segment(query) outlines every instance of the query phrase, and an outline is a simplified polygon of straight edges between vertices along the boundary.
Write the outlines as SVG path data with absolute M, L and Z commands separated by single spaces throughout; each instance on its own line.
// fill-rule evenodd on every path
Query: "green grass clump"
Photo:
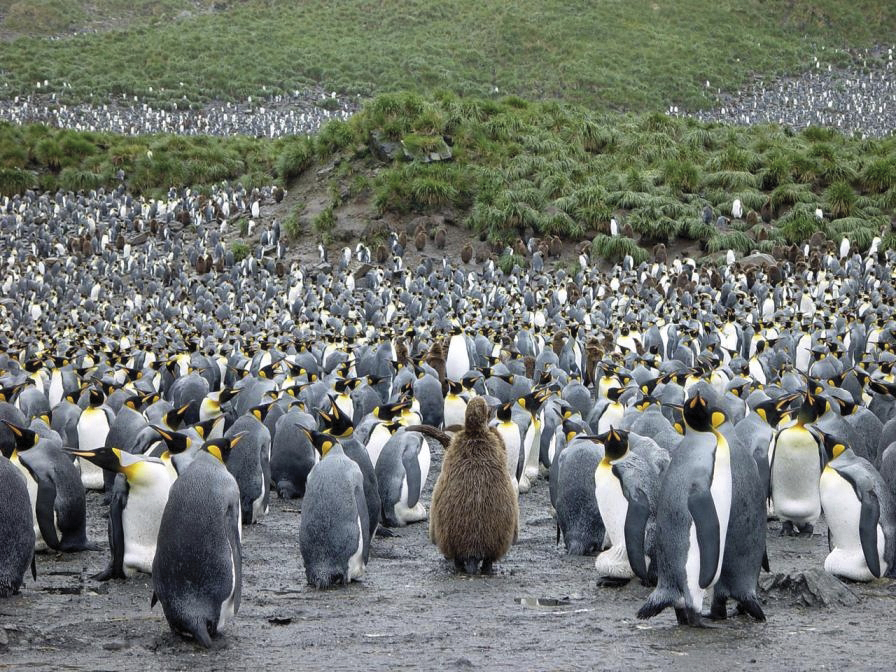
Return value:
M 233 241 L 231 244 L 231 249 L 235 261 L 238 262 L 248 257 L 250 253 L 249 245 L 241 241 Z
M 830 216 L 834 219 L 849 217 L 853 210 L 856 200 L 856 195 L 852 187 L 845 182 L 835 182 L 826 189 L 824 193 L 825 210 L 830 213 Z
M 627 255 L 631 256 L 635 264 L 640 264 L 648 259 L 648 255 L 647 251 L 640 247 L 632 239 L 622 236 L 610 236 L 603 234 L 598 234 L 594 239 L 592 243 L 592 255 L 600 257 L 614 263 L 620 261 Z
M 311 225 L 312 229 L 322 243 L 328 245 L 333 242 L 333 234 L 336 224 L 336 218 L 333 206 L 328 205 L 312 219 Z
M 896 158 L 890 157 L 876 159 L 870 162 L 862 171 L 859 178 L 862 187 L 866 192 L 877 193 L 882 193 L 896 186 Z
M 803 207 L 799 207 L 792 210 L 779 220 L 778 224 L 778 228 L 787 244 L 802 243 L 808 240 L 816 231 L 820 230 L 820 222 L 815 218 L 814 213 Z
M 707 248 L 710 253 L 716 253 L 722 251 L 726 251 L 730 249 L 741 254 L 748 254 L 755 248 L 755 243 L 747 236 L 743 232 L 737 231 L 732 231 L 722 234 L 716 234 L 709 239 Z
M 300 220 L 302 206 L 295 206 L 284 219 L 282 223 L 282 230 L 288 239 L 293 241 L 298 240 L 302 233 L 302 228 Z
M 276 161 L 276 174 L 285 184 L 290 182 L 302 174 L 313 161 L 315 157 L 315 149 L 313 141 L 309 137 L 298 136 L 291 138 L 279 154 Z

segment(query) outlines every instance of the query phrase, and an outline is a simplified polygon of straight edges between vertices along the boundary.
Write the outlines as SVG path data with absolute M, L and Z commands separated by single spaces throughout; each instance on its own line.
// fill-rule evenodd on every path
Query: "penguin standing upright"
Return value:
M 674 452 L 664 475 L 659 493 L 656 522 L 657 586 L 638 612 L 638 618 L 651 618 L 669 606 L 674 607 L 679 624 L 700 625 L 702 605 L 706 590 L 718 580 L 721 571 L 731 506 L 732 480 L 729 448 L 726 439 L 714 429 L 713 414 L 722 412 L 711 409 L 699 392 L 685 403 L 683 413 L 686 431 L 683 441 Z
M 820 497 L 829 531 L 830 552 L 824 563 L 825 570 L 834 575 L 854 581 L 867 581 L 885 576 L 893 576 L 896 562 L 896 506 L 891 493 L 880 475 L 866 459 L 857 456 L 840 441 L 829 435 L 823 436 L 826 455 L 829 460 L 820 477 Z
M 596 468 L 594 476 L 596 499 L 608 540 L 607 548 L 597 556 L 594 563 L 602 585 L 613 586 L 628 582 L 635 575 L 651 583 L 656 573 L 654 551 L 656 506 L 659 487 L 659 477 L 657 472 L 644 457 L 629 449 L 629 432 L 610 427 L 609 431 L 596 437 L 604 445 L 604 455 Z
M 240 488 L 243 524 L 257 523 L 269 510 L 271 472 L 270 465 L 272 442 L 270 432 L 263 422 L 271 404 L 263 404 L 250 409 L 249 413 L 242 416 L 224 433 L 227 438 L 233 439 L 239 434 L 245 435 L 239 442 L 233 441 L 232 449 L 226 462 L 227 469 L 233 474 Z
M 539 474 L 539 464 L 542 423 L 538 413 L 542 400 L 540 393 L 536 392 L 531 392 L 518 400 L 518 404 L 530 414 L 530 422 L 523 440 L 523 449 L 525 457 L 524 469 L 519 481 L 519 491 L 524 493 L 528 491 L 537 479 Z
M 36 571 L 34 563 L 35 534 L 32 522 L 31 504 L 24 476 L 5 456 L 0 458 L 0 490 L 3 494 L 0 504 L 0 598 L 8 597 L 16 593 L 22 585 L 25 573 L 30 565 L 36 581 Z
M 105 446 L 106 439 L 115 416 L 111 409 L 104 405 L 105 395 L 97 386 L 90 387 L 88 406 L 82 412 L 78 420 L 77 428 L 78 436 L 78 450 L 91 451 Z M 89 461 L 79 461 L 82 483 L 86 489 L 95 490 L 102 490 L 104 486 L 103 470 Z
M 556 512 L 558 541 L 561 533 L 568 555 L 585 555 L 598 552 L 605 542 L 605 528 L 595 496 L 595 470 L 603 457 L 600 445 L 590 440 L 579 440 L 567 445 L 556 457 L 556 467 L 552 462 L 551 484 L 553 504 Z
M 151 574 L 159 528 L 171 485 L 176 478 L 162 460 L 128 453 L 117 448 L 104 448 L 87 451 L 69 451 L 74 455 L 90 461 L 104 469 L 118 474 L 113 490 L 108 519 L 108 534 L 111 556 L 110 565 L 95 577 L 100 580 L 133 576 L 137 571 Z
M 512 419 L 513 401 L 499 406 L 496 413 L 498 421 L 495 428 L 504 443 L 505 449 L 507 470 L 511 478 L 515 490 L 519 491 L 519 485 L 523 470 L 525 455 L 522 451 L 522 438 L 519 426 Z
M 823 397 L 807 395 L 797 414 L 797 422 L 778 431 L 769 450 L 770 474 L 770 494 L 775 513 L 782 521 L 781 535 L 794 535 L 794 524 L 801 536 L 811 536 L 814 525 L 821 513 L 821 504 L 819 494 L 819 479 L 821 475 L 823 455 L 822 440 L 806 426 L 818 419 L 820 409 L 825 405 Z
M 422 501 L 421 496 L 428 477 L 431 459 L 429 444 L 422 434 L 418 432 L 401 429 L 392 436 L 384 446 L 376 465 L 375 470 L 382 505 L 382 522 L 389 527 L 402 526 L 427 519 L 427 513 Z
M 455 568 L 466 573 L 489 573 L 494 562 L 502 557 L 510 548 L 518 533 L 519 509 L 518 500 L 505 466 L 505 451 L 498 433 L 488 427 L 488 408 L 485 400 L 477 396 L 467 406 L 464 429 L 453 436 L 445 452 L 442 469 L 433 492 L 430 516 L 430 538 L 446 558 L 454 562 Z
M 230 439 L 224 438 L 207 442 L 172 484 L 160 524 L 155 556 L 152 567 L 153 603 L 160 601 L 169 625 L 176 634 L 193 636 L 205 648 L 239 608 L 242 582 L 241 521 L 240 493 L 238 485 L 223 463 L 230 448 Z
M 458 381 L 448 380 L 446 382 L 448 389 L 444 399 L 443 424 L 446 431 L 461 427 L 463 424 L 467 401 L 461 395 L 463 388 L 462 383 Z
M 316 432 L 309 435 L 323 457 L 313 468 L 308 476 L 300 523 L 299 544 L 308 584 L 321 589 L 337 584 L 346 584 L 362 576 L 369 556 L 371 534 L 362 473 L 357 464 L 346 455 L 334 437 Z
M 452 329 L 452 335 L 449 341 L 448 349 L 445 361 L 445 375 L 450 380 L 460 380 L 471 369 L 467 340 L 460 325 L 456 323 Z
M 77 468 L 63 451 L 58 439 L 42 438 L 33 431 L 4 421 L 15 437 L 15 445 L 10 449 L 4 447 L 4 453 L 14 465 L 18 466 L 26 477 L 28 491 L 32 501 L 36 539 L 35 550 L 42 550 L 47 547 L 57 550 L 71 552 L 97 549 L 87 540 L 85 491 Z

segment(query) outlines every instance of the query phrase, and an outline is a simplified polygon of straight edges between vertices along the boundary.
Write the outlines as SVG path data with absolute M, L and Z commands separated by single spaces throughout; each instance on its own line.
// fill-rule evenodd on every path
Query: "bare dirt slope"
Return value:
M 547 482 L 539 481 L 532 492 L 522 497 L 522 538 L 490 577 L 458 577 L 428 541 L 426 523 L 400 530 L 397 539 L 375 538 L 364 581 L 342 589 L 320 592 L 307 587 L 297 543 L 301 501 L 273 500 L 269 516 L 244 531 L 243 601 L 238 616 L 208 652 L 171 634 L 159 606 L 150 611 L 151 583 L 149 576 L 101 584 L 88 577 L 105 566 L 108 552 L 38 556 L 38 581 L 29 583 L 20 595 L 0 602 L 0 669 L 185 670 L 227 669 L 388 670 L 446 669 L 451 670 L 568 670 L 753 669 L 758 670 L 893 669 L 892 627 L 896 593 L 890 581 L 848 586 L 860 601 L 850 607 L 796 607 L 789 596 L 777 595 L 766 600 L 767 624 L 739 616 L 704 631 L 678 627 L 671 612 L 644 623 L 634 616 L 650 590 L 633 582 L 622 589 L 596 588 L 592 557 L 566 557 L 555 544 L 555 525 L 550 515 Z M 778 523 L 769 523 L 769 554 L 773 573 L 820 568 L 828 548 L 823 524 L 811 539 L 780 538 Z M 92 538 L 106 545 L 101 496 L 91 493 L 87 507 Z M 426 504 L 441 463 L 441 450 L 436 448 L 426 496 Z

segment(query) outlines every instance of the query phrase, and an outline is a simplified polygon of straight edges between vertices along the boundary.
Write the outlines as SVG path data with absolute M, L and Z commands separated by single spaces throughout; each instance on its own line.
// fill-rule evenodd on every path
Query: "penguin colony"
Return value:
M 302 497 L 296 540 L 308 583 L 321 589 L 363 578 L 373 544 L 385 544 L 395 528 L 428 520 L 432 540 L 459 571 L 488 573 L 509 552 L 520 527 L 518 498 L 534 488 L 549 487 L 559 540 L 570 553 L 595 553 L 595 578 L 607 587 L 637 578 L 655 589 L 636 613 L 646 619 L 670 607 L 681 624 L 700 625 L 708 597 L 710 618 L 726 618 L 728 599 L 753 618 L 766 618 L 756 593 L 758 573 L 770 563 L 765 550 L 768 515 L 781 520 L 783 534 L 808 535 L 823 516 L 831 533 L 825 570 L 852 581 L 893 576 L 896 472 L 896 330 L 891 252 L 840 256 L 826 248 L 795 248 L 777 265 L 705 268 L 689 258 L 635 266 L 630 258 L 604 272 L 583 255 L 575 271 L 518 269 L 506 276 L 489 261 L 480 268 L 425 257 L 408 269 L 396 236 L 384 263 L 372 266 L 361 249 L 315 267 L 277 264 L 263 255 L 238 261 L 216 256 L 198 272 L 192 262 L 228 220 L 215 218 L 215 205 L 250 202 L 243 191 L 223 187 L 206 200 L 173 191 L 168 202 L 141 203 L 124 193 L 28 194 L 0 203 L 5 268 L 0 305 L 0 479 L 4 483 L 1 592 L 19 590 L 35 554 L 46 548 L 69 553 L 96 547 L 85 533 L 85 489 L 101 490 L 109 503 L 109 565 L 97 575 L 105 580 L 151 571 L 154 593 L 172 629 L 206 646 L 240 609 L 243 530 L 267 516 L 270 496 Z M 211 206 L 198 240 L 186 240 L 173 225 L 181 211 L 200 212 Z M 431 502 L 423 499 L 435 448 L 432 436 L 447 444 Z M 142 244 L 114 244 L 117 238 L 151 217 L 159 224 Z
M 34 94 L 14 97 L 0 101 L 0 119 L 19 124 L 38 123 L 81 131 L 122 133 L 128 135 L 171 133 L 182 135 L 203 135 L 228 136 L 236 134 L 270 138 L 315 133 L 327 122 L 333 119 L 345 120 L 357 111 L 359 105 L 356 99 L 337 97 L 335 93 L 316 88 L 237 102 L 210 102 L 197 109 L 186 106 L 185 100 L 167 104 L 124 94 L 97 102 L 70 104 L 63 101 L 68 84 L 62 83 L 60 93 L 43 93 L 51 84 L 46 81 Z

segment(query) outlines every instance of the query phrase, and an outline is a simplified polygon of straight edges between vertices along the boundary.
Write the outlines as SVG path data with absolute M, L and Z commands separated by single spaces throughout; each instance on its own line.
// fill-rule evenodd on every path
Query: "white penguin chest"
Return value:
M 135 571 L 151 573 L 161 519 L 168 498 L 171 482 L 166 469 L 162 466 L 163 473 L 156 483 L 136 488 L 130 487 L 127 504 L 122 513 L 122 524 L 124 535 L 124 566 L 126 575 Z
M 366 445 L 367 451 L 373 465 L 375 467 L 381 453 L 382 449 L 391 436 L 389 431 L 383 424 L 377 424 L 372 431 Z
M 497 430 L 504 443 L 506 454 L 506 463 L 508 471 L 514 483 L 517 483 L 517 470 L 519 462 L 521 439 L 519 429 L 515 423 L 511 422 L 502 422 L 497 426 Z
M 776 438 L 771 467 L 771 488 L 775 511 L 781 518 L 797 523 L 814 523 L 820 514 L 819 480 L 821 467 L 818 445 L 814 436 L 807 429 L 795 426 L 782 431 Z
M 610 430 L 611 426 L 618 428 L 623 417 L 625 409 L 623 405 L 617 402 L 611 402 L 605 409 L 598 422 L 597 434 L 602 434 Z
M 455 334 L 450 338 L 448 352 L 446 358 L 446 374 L 449 379 L 454 380 L 459 380 L 469 371 L 470 367 L 469 355 L 467 351 L 465 337 L 461 334 Z
M 628 503 L 625 497 L 619 480 L 613 473 L 611 464 L 606 460 L 602 460 L 595 471 L 595 490 L 598 507 L 612 546 L 620 545 L 625 546 L 624 527 L 628 509 Z

